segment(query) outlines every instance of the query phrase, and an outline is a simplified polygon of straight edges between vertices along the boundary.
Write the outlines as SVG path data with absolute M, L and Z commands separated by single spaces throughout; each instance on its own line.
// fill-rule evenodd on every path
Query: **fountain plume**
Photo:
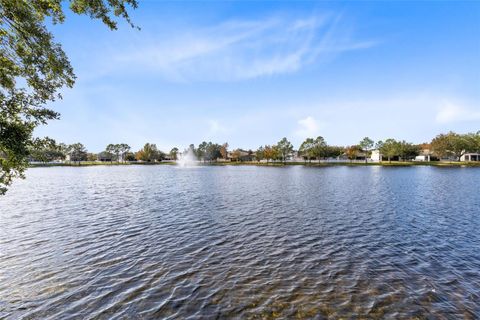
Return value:
M 187 149 L 182 153 L 181 153 L 178 160 L 177 159 L 177 164 L 182 167 L 193 166 L 197 165 L 197 158 L 194 151 L 192 147 L 191 147 Z

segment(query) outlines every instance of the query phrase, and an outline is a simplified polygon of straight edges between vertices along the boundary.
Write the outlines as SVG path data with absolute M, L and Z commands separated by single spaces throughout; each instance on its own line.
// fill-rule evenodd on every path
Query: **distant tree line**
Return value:
M 283 138 L 275 144 L 269 144 L 261 146 L 255 150 L 234 149 L 230 152 L 228 143 L 221 144 L 203 141 L 196 148 L 193 143 L 184 152 L 191 151 L 199 161 L 207 162 L 220 161 L 269 161 L 285 162 L 293 157 L 308 162 L 315 160 L 344 158 L 351 160 L 362 159 L 367 160 L 373 150 L 377 150 L 388 161 L 400 159 L 404 161 L 412 160 L 427 149 L 432 156 L 442 159 L 446 158 L 458 161 L 466 153 L 480 153 L 480 131 L 474 133 L 460 134 L 453 132 L 438 135 L 428 143 L 416 144 L 391 138 L 375 142 L 367 136 L 357 144 L 346 146 L 329 145 L 323 137 L 308 138 L 303 141 L 297 151 L 287 138 Z M 156 144 L 146 143 L 143 148 L 135 152 L 131 152 L 131 147 L 125 143 L 107 145 L 104 151 L 97 154 L 89 153 L 83 144 L 77 143 L 67 145 L 62 143 L 58 144 L 52 139 L 43 139 L 32 146 L 29 152 L 30 161 L 50 162 L 56 160 L 66 160 L 74 163 L 87 161 L 129 162 L 133 161 L 154 162 L 165 160 L 177 160 L 182 152 L 176 146 L 167 153 L 163 152 L 157 148 Z

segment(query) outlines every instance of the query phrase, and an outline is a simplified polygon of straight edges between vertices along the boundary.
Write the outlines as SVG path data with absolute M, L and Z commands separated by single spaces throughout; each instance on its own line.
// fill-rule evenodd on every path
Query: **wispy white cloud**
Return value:
M 311 116 L 309 116 L 305 118 L 298 121 L 298 127 L 296 131 L 295 130 L 295 135 L 301 138 L 313 137 L 319 134 L 319 125 L 316 119 Z
M 454 122 L 472 121 L 476 121 L 480 120 L 480 111 L 473 110 L 469 108 L 447 101 L 443 105 L 439 110 L 437 114 L 435 119 L 438 123 L 442 124 L 446 124 Z
M 276 16 L 256 21 L 238 20 L 225 22 L 214 26 L 202 27 L 192 27 L 165 35 L 152 37 L 151 41 L 137 44 L 130 50 L 114 57 L 112 63 L 134 70 L 151 71 L 173 81 L 233 81 L 295 72 L 317 61 L 330 59 L 343 52 L 368 48 L 375 45 L 375 41 L 353 41 L 351 29 L 344 27 L 341 15 L 324 15 L 304 18 L 292 18 Z

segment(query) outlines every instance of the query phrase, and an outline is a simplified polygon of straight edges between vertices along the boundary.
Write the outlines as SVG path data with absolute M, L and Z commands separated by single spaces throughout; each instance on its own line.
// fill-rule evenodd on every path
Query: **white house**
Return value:
M 426 155 L 419 155 L 415 157 L 414 161 L 425 161 L 429 162 L 430 160 L 430 155 L 428 154 Z
M 380 150 L 376 149 L 378 150 L 372 150 L 370 158 L 372 162 L 378 162 L 382 161 L 382 153 L 381 155 Z
M 460 161 L 468 162 L 469 161 L 480 161 L 480 153 L 466 153 L 460 157 Z
M 293 151 L 292 154 L 291 154 L 287 157 L 287 161 L 290 162 L 303 162 L 304 160 L 305 159 L 301 156 L 300 155 L 298 151 Z
M 414 161 L 424 161 L 428 162 L 432 160 L 430 159 L 434 156 L 430 146 L 431 145 L 425 144 L 424 143 L 423 147 L 418 156 L 415 157 Z

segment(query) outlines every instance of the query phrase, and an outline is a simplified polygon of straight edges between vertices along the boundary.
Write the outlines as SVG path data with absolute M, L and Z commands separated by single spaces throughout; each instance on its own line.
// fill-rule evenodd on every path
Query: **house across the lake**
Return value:
M 302 157 L 298 151 L 294 150 L 289 156 L 288 154 L 286 161 L 291 162 L 301 162 L 305 161 L 303 157 Z
M 114 155 L 111 153 L 104 151 L 99 153 L 98 153 L 97 157 L 98 161 L 105 162 L 109 162 L 113 161 Z
M 430 145 L 426 145 L 426 146 L 422 148 L 418 155 L 415 157 L 414 161 L 424 161 L 428 162 L 436 159 L 432 151 L 429 146 Z M 433 158 L 435 159 L 432 159 Z
M 472 161 L 480 161 L 480 153 L 466 153 L 460 157 L 460 161 L 467 161 L 465 162 Z
M 371 154 L 370 159 L 372 162 L 378 162 L 382 161 L 382 153 L 381 155 L 380 150 L 376 149 L 377 150 L 372 150 Z
M 253 161 L 253 160 L 255 156 L 253 152 L 254 151 L 249 150 L 237 149 L 236 150 L 228 152 L 228 158 L 232 161 Z

